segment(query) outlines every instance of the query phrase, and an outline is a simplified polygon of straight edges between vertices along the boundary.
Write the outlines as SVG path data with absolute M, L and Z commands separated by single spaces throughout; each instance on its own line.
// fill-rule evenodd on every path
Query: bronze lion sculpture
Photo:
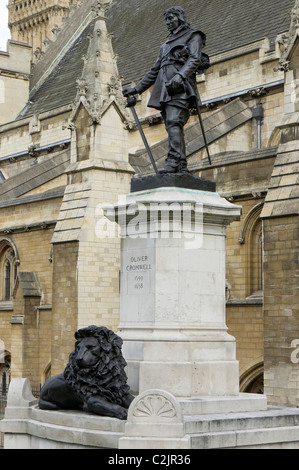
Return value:
M 122 355 L 122 339 L 112 331 L 104 327 L 98 327 L 93 325 L 79 330 L 75 334 L 76 341 L 74 350 L 69 357 L 69 362 L 64 372 L 47 380 L 41 390 L 39 402 L 39 408 L 46 410 L 82 410 L 99 415 L 114 417 L 123 420 L 127 418 L 127 411 L 134 397 L 130 394 L 127 382 L 127 376 L 124 370 L 126 363 Z

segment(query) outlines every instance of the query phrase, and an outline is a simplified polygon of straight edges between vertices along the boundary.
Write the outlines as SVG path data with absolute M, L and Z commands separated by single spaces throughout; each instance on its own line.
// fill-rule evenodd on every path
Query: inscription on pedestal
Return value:
M 151 258 L 148 254 L 137 254 L 139 255 L 129 256 L 127 255 L 125 260 L 124 267 L 124 274 L 127 278 L 127 293 L 130 295 L 142 295 L 151 293 L 150 280 L 150 273 L 153 268 Z

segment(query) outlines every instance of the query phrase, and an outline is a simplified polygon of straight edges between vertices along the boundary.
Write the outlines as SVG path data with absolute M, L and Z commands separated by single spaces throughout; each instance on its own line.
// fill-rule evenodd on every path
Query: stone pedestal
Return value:
M 105 214 L 110 220 L 116 220 L 121 228 L 122 244 L 121 285 L 121 304 L 119 333 L 124 341 L 123 352 L 128 364 L 128 381 L 136 395 L 148 389 L 163 389 L 176 397 L 235 396 L 239 394 L 239 372 L 235 348 L 235 339 L 227 333 L 225 313 L 225 238 L 226 226 L 240 217 L 241 208 L 231 204 L 214 192 L 171 187 L 159 188 L 131 193 L 114 207 L 107 208 Z

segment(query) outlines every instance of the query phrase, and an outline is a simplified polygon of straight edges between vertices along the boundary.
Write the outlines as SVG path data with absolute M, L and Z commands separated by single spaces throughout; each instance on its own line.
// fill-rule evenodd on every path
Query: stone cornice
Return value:
M 52 220 L 50 221 L 44 221 L 30 224 L 26 225 L 22 225 L 5 228 L 0 229 L 0 233 L 1 237 L 3 235 L 30 232 L 38 230 L 43 230 L 47 229 L 54 228 L 57 222 L 56 220 Z
M 30 74 L 26 74 L 9 70 L 1 69 L 0 70 L 0 76 L 17 79 L 28 81 L 30 80 Z

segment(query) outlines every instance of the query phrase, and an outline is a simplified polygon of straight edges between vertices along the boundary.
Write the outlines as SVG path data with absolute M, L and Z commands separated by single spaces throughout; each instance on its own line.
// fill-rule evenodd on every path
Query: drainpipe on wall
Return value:
M 264 115 L 264 109 L 262 104 L 261 103 L 257 105 L 257 107 L 252 109 L 252 114 L 253 118 L 255 118 L 257 122 L 257 148 L 260 149 L 261 149 L 261 127 L 263 123 Z

